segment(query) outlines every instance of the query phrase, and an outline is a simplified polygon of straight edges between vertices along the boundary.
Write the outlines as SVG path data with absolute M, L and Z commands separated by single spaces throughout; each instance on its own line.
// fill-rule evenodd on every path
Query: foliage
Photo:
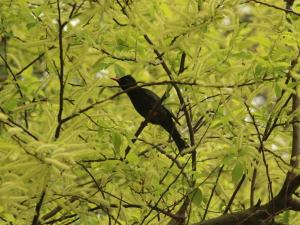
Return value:
M 230 209 L 230 213 L 254 206 L 259 201 L 268 202 L 281 188 L 287 172 L 291 169 L 292 127 L 294 119 L 300 113 L 292 108 L 291 95 L 297 93 L 300 19 L 299 15 L 285 12 L 285 1 L 268 0 L 269 5 L 277 5 L 279 9 L 253 1 L 231 0 L 159 0 L 155 1 L 137 0 L 78 0 L 42 1 L 2 0 L 0 7 L 1 30 L 0 104 L 0 224 L 40 224 L 66 224 L 70 222 L 77 224 L 165 224 L 180 214 L 176 213 L 186 201 L 188 224 L 222 215 L 239 182 L 245 177 Z M 129 73 L 148 88 L 161 95 L 166 91 L 168 96 L 164 103 L 179 117 L 181 133 L 190 144 L 185 155 L 178 155 L 178 151 L 161 127 L 148 124 L 135 142 L 131 140 L 143 120 L 135 111 L 128 98 L 109 77 L 119 77 Z M 300 219 L 296 212 L 286 211 L 276 217 L 277 221 L 293 224 Z M 300 12 L 300 4 L 295 2 L 292 10 Z M 131 149 L 126 159 L 122 159 L 128 145 Z

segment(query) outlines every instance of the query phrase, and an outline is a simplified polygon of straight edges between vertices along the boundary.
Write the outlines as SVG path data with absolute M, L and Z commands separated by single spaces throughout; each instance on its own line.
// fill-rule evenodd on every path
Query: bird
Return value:
M 130 99 L 136 111 L 142 116 L 149 122 L 153 124 L 162 126 L 171 136 L 180 152 L 182 152 L 187 146 L 186 142 L 181 136 L 177 129 L 174 121 L 175 117 L 166 107 L 162 105 L 160 97 L 150 90 L 142 87 L 138 86 L 136 80 L 130 75 L 126 75 L 120 78 L 110 78 L 117 82 L 121 89 L 125 91 Z

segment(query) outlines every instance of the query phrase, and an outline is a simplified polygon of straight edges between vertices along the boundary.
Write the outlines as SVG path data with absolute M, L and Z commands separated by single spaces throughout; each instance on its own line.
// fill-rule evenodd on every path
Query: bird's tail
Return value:
M 186 148 L 186 142 L 184 141 L 179 133 L 175 127 L 173 131 L 171 134 L 172 138 L 175 142 L 180 152 Z
M 164 127 L 170 134 L 180 152 L 184 150 L 187 146 L 186 142 L 185 142 L 176 128 L 175 123 L 170 130 L 170 126 L 165 127 L 164 125 Z

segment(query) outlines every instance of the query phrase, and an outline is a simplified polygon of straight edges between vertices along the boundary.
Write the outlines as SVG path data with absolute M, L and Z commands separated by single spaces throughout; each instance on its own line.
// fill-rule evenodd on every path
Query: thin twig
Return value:
M 37 141 L 39 140 L 38 137 L 33 134 L 26 128 L 19 124 L 15 122 L 10 118 L 8 118 L 7 121 L 10 122 L 8 123 L 5 121 L 1 121 L 4 123 L 12 127 L 12 125 L 10 125 L 13 124 L 15 126 L 19 128 L 35 140 Z M 5 114 L 6 114 L 5 110 L 0 106 L 0 111 Z M 11 123 L 11 124 L 8 124 L 10 123 Z
M 24 67 L 18 72 L 14 75 L 17 77 L 21 74 L 36 62 L 42 58 L 45 54 L 45 52 L 44 52 L 40 54 L 34 59 Z M 50 50 L 55 47 L 51 47 L 51 48 L 48 49 Z
M 244 173 L 243 175 L 235 190 L 232 195 L 223 213 L 223 215 L 228 213 L 233 202 L 244 181 L 246 176 Z
M 180 65 L 179 69 L 178 74 L 179 75 L 184 72 L 185 68 L 186 70 L 185 65 L 186 53 L 183 51 L 181 56 Z
M 39 223 L 40 212 L 42 207 L 43 202 L 46 192 L 47 191 L 43 190 L 40 198 L 38 203 L 37 204 L 35 208 L 35 213 L 32 223 L 32 225 L 38 225 Z
M 187 165 L 191 157 L 189 157 L 183 167 L 178 174 L 174 179 L 167 187 L 164 191 L 160 196 L 159 198 L 154 205 L 154 207 L 157 207 L 159 203 L 167 192 L 168 192 L 173 184 L 177 181 Z M 153 210 L 152 207 L 149 211 L 144 217 L 140 223 L 140 225 L 142 225 L 145 221 L 150 215 Z
M 6 59 L 0 54 L 1 59 L 2 59 L 6 66 L 9 71 L 13 77 L 13 79 L 15 82 L 15 84 L 17 88 L 17 90 L 23 102 L 23 105 L 25 105 L 25 97 L 23 93 L 19 84 L 18 83 L 16 76 L 12 70 Z M 24 119 L 26 128 L 28 128 L 29 124 L 28 123 L 28 113 L 26 109 L 24 112 Z
M 254 2 L 268 7 L 283 11 L 286 13 L 290 13 L 295 15 L 300 16 L 300 13 L 294 11 L 290 9 L 278 7 L 278 6 L 263 2 L 256 0 L 249 0 L 246 2 Z
M 261 133 L 260 132 L 254 116 L 251 111 L 249 106 L 248 106 L 246 102 L 244 102 L 244 106 L 245 105 L 249 115 L 250 115 L 251 118 L 255 129 L 256 130 L 260 145 L 259 147 L 259 151 L 262 155 L 262 157 L 265 168 L 268 181 L 268 185 L 269 193 L 271 197 L 271 201 L 273 200 L 274 196 L 273 197 L 272 183 L 269 171 L 269 168 L 266 160 L 264 148 L 264 144 Z
M 258 168 L 254 167 L 251 181 L 250 192 L 250 207 L 253 207 L 254 205 L 254 198 L 256 181 L 257 173 L 257 169 Z
M 122 61 L 136 62 L 136 59 L 135 58 L 123 57 L 116 56 L 110 53 L 104 49 L 102 48 L 100 49 L 96 47 L 93 47 L 96 49 L 100 51 L 104 54 L 110 57 L 110 58 Z
M 292 151 L 291 155 L 290 164 L 291 165 L 293 169 L 297 169 L 299 166 L 299 161 L 298 157 L 300 153 L 300 127 L 299 123 L 295 122 L 300 120 L 300 116 L 296 114 L 293 118 L 293 122 L 292 126 L 293 130 L 293 136 Z M 300 101 L 299 94 L 297 91 L 297 87 L 300 85 L 298 84 L 294 87 L 295 93 L 292 94 L 292 112 L 296 113 L 300 106 Z M 300 56 L 300 46 L 298 46 L 298 54 L 295 60 L 291 62 L 291 66 L 292 70 L 297 64 Z M 293 76 L 292 81 L 292 82 L 296 83 L 298 82 Z
M 115 221 L 114 225 L 116 225 L 119 218 L 122 206 L 122 196 L 121 194 L 121 199 L 119 203 L 119 206 L 116 220 Z
M 63 102 L 64 96 L 64 71 L 63 44 L 63 29 L 65 25 L 65 23 L 62 23 L 61 17 L 60 0 L 57 0 L 58 21 L 58 31 L 59 51 L 60 71 L 58 74 L 59 82 L 60 86 L 59 97 L 59 109 L 57 117 L 57 120 L 58 124 L 55 133 L 55 139 L 57 139 L 60 135 L 61 128 L 62 124 L 62 117 L 64 105 L 64 100 Z
M 178 159 L 177 159 L 180 154 L 180 153 L 175 156 L 175 157 L 167 152 L 162 148 L 165 147 L 157 144 L 153 144 L 142 139 L 138 138 L 137 140 L 138 140 L 152 146 L 153 147 L 159 152 L 163 155 L 165 156 L 173 162 L 169 169 L 175 164 L 177 167 L 177 168 L 181 170 L 183 167 L 183 166 L 179 161 Z M 187 182 L 191 183 L 191 181 L 188 175 L 183 171 L 182 175 L 186 178 Z M 162 182 L 163 181 L 158 182 L 161 184 Z M 166 171 L 169 172 L 169 170 Z
M 88 174 L 92 179 L 94 183 L 98 189 L 100 193 L 101 193 L 103 198 L 105 199 L 105 196 L 102 188 L 98 183 L 94 176 L 92 174 L 86 167 L 86 166 L 78 162 L 76 163 L 81 166 Z
M 219 170 L 215 183 L 212 190 L 208 201 L 206 206 L 204 214 L 202 218 L 202 221 L 204 221 L 206 217 L 210 204 L 216 188 L 220 177 L 224 167 L 224 166 L 223 164 Z

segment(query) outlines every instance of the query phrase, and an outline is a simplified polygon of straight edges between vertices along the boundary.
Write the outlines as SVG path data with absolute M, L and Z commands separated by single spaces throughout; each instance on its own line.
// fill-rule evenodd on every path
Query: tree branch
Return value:
M 172 86 L 174 87 L 178 97 L 184 113 L 186 120 L 189 132 L 191 146 L 194 146 L 195 144 L 193 128 L 192 123 L 188 110 L 187 110 L 185 101 L 179 88 L 178 85 L 177 85 L 173 83 Z M 157 49 L 153 48 L 153 50 L 156 55 L 161 62 L 161 64 L 171 81 L 175 80 L 174 79 L 171 71 L 167 65 L 159 51 Z M 195 150 L 192 154 L 192 166 L 194 171 L 196 171 L 196 154 Z M 154 46 L 153 42 L 151 40 L 148 36 L 147 34 L 143 34 L 144 38 L 148 43 L 149 45 Z M 183 58 L 182 56 L 183 62 L 185 61 L 185 53 Z
M 35 213 L 32 223 L 32 225 L 37 225 L 39 224 L 39 220 L 40 212 L 43 202 L 46 192 L 44 189 L 43 191 L 40 198 L 38 203 L 37 204 L 35 208 Z
M 222 172 L 224 167 L 224 165 L 222 165 L 219 170 L 216 181 L 215 182 L 214 186 L 212 190 L 208 201 L 206 206 L 204 214 L 202 218 L 202 221 L 204 221 L 206 217 L 210 204 L 211 201 L 215 191 L 217 185 Z
M 291 7 L 293 3 L 289 4 L 289 7 L 285 8 L 278 7 L 278 6 L 263 2 L 256 0 L 249 0 L 246 2 L 254 2 L 268 7 L 283 11 L 286 13 L 290 13 L 295 15 L 300 16 L 300 13 L 296 12 L 292 10 L 291 11 Z M 287 0 L 285 1 L 290 2 L 291 2 L 293 1 Z
M 242 185 L 245 179 L 246 175 L 244 173 L 240 181 L 232 195 L 223 213 L 223 214 L 227 214 L 230 209 L 231 206 L 233 202 L 235 197 L 240 189 L 240 188 Z
M 25 105 L 25 97 L 23 93 L 19 84 L 18 83 L 16 76 L 12 70 L 6 59 L 0 54 L 1 59 L 2 59 L 6 66 L 9 71 L 13 77 L 13 79 L 15 82 L 15 84 L 17 88 L 17 90 L 23 102 L 23 105 Z M 29 126 L 28 121 L 28 113 L 26 109 L 24 112 L 24 120 L 26 128 L 30 127 Z
M 57 120 L 58 124 L 55 133 L 55 139 L 57 139 L 60 135 L 61 128 L 62 124 L 62 117 L 64 105 L 63 98 L 64 100 L 64 72 L 63 45 L 63 29 L 65 25 L 65 23 L 62 23 L 61 14 L 60 4 L 60 0 L 57 0 L 58 21 L 58 31 L 59 51 L 60 71 L 58 74 L 59 82 L 60 86 L 59 99 L 59 109 L 57 117 Z

